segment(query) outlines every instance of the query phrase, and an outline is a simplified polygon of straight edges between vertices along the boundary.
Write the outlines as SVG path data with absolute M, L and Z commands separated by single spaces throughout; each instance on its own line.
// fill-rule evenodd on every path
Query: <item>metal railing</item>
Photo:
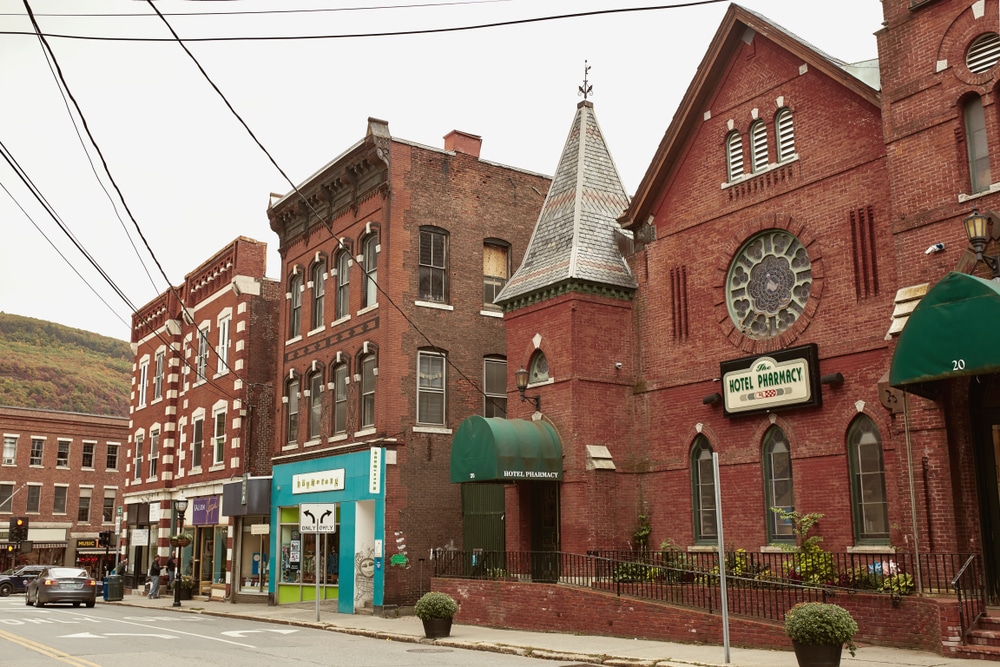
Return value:
M 981 562 L 977 555 L 970 555 L 952 581 L 951 586 L 957 593 L 961 626 L 961 638 L 963 643 L 969 630 L 973 628 L 980 617 L 984 615 L 986 607 L 986 595 Z

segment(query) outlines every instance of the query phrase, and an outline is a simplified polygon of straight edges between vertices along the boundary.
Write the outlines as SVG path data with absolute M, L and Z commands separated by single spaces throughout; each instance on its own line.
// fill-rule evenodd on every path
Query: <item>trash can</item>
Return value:
M 104 601 L 122 601 L 124 589 L 122 576 L 111 574 L 106 579 Z
M 103 600 L 108 602 L 108 581 L 107 577 L 104 577 L 102 586 L 103 590 Z

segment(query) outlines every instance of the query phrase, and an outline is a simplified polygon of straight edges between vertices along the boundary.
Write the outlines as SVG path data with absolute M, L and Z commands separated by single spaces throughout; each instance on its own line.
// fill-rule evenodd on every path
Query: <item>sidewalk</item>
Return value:
M 99 596 L 98 603 L 151 608 L 180 612 L 224 616 L 307 627 L 397 641 L 429 643 L 457 648 L 529 655 L 533 657 L 615 667 L 655 667 L 726 666 L 724 647 L 606 637 L 495 629 L 477 626 L 454 624 L 449 638 L 434 640 L 424 639 L 421 621 L 413 616 L 386 618 L 367 615 L 338 614 L 334 603 L 322 603 L 317 623 L 315 603 L 274 606 L 263 604 L 234 604 L 218 601 L 183 601 L 180 609 L 172 608 L 173 600 L 169 595 L 152 600 L 141 595 L 126 595 L 121 602 L 104 602 Z M 945 658 L 933 653 L 880 647 L 867 646 L 859 648 L 854 659 L 845 649 L 841 667 L 983 667 L 985 661 Z M 797 667 L 794 652 L 731 648 L 729 664 L 733 667 Z

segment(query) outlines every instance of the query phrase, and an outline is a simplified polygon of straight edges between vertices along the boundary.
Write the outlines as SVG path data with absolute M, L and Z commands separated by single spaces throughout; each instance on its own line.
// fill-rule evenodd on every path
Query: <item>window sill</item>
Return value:
M 93 466 L 87 467 L 86 466 L 81 468 L 81 471 L 88 472 L 94 472 L 95 468 L 94 470 Z
M 224 470 L 225 466 L 224 465 L 224 463 L 218 463 L 214 464 L 209 468 L 209 472 L 216 472 Z
M 361 430 L 354 433 L 355 438 L 366 436 L 374 434 L 377 430 L 373 427 L 369 427 Z
M 788 543 L 787 547 L 777 544 L 772 544 L 760 547 L 759 552 L 762 553 L 773 553 L 794 552 L 798 552 L 799 550 L 798 546 L 793 543 Z
M 379 305 L 380 304 L 376 303 L 365 307 L 356 312 L 356 316 L 360 316 L 374 310 L 378 309 Z
M 503 312 L 495 310 L 481 310 L 480 315 L 488 317 L 496 318 L 501 319 L 503 318 Z
M 346 322 L 350 321 L 352 315 L 347 315 L 340 318 L 330 323 L 331 328 L 337 326 Z
M 324 331 L 326 326 L 322 324 L 321 325 L 307 332 L 306 336 L 309 337 Z
M 1000 183 L 992 183 L 988 189 L 971 194 L 959 193 L 958 198 L 958 203 L 963 203 L 980 198 L 987 195 L 1000 191 Z
M 454 310 L 454 307 L 448 304 L 418 300 L 414 301 L 414 305 L 420 307 L 443 310 L 452 311 Z
M 59 470 L 69 470 L 69 466 L 65 464 L 57 464 L 56 469 Z
M 302 336 L 298 335 L 285 341 L 285 346 L 289 345 L 302 341 Z
M 526 390 L 547 385 L 553 384 L 555 379 L 551 377 L 541 382 L 530 383 L 527 385 Z
M 298 448 L 298 443 L 290 443 L 282 446 L 282 451 L 285 451 L 294 450 Z
M 201 465 L 197 467 L 192 468 L 187 472 L 188 476 L 194 476 L 202 474 L 202 470 Z
M 105 471 L 105 473 L 117 473 L 119 472 L 117 468 L 106 468 Z
M 447 434 L 452 434 L 453 430 L 449 428 L 441 426 L 414 426 L 412 430 L 415 433 Z
M 346 433 L 341 433 L 333 436 L 328 437 L 328 442 L 337 442 L 346 440 L 348 436 Z
M 717 545 L 692 545 L 687 548 L 687 553 L 716 553 L 718 549 Z
M 763 169 L 749 173 L 745 173 L 730 181 L 724 182 L 719 186 L 724 190 L 763 175 L 774 170 L 788 165 L 799 160 L 797 152 L 787 159 L 777 163 L 773 163 L 769 164 Z
M 13 462 L 9 462 L 5 461 L 2 465 L 4 467 L 16 467 L 16 464 Z
M 865 544 L 850 546 L 846 548 L 847 553 L 868 554 L 896 554 L 896 548 L 888 543 L 883 545 L 871 544 Z
M 308 448 L 322 444 L 321 438 L 317 438 L 315 439 L 311 439 L 307 441 L 303 444 L 304 448 Z

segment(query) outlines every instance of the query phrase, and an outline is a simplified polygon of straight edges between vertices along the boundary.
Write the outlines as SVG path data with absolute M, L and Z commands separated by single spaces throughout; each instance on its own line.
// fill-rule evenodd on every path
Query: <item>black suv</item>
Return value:
M 12 593 L 24 593 L 29 582 L 36 578 L 41 571 L 45 570 L 49 566 L 45 565 L 25 565 L 15 570 L 11 573 L 0 574 L 0 597 L 4 597 L 8 596 Z

